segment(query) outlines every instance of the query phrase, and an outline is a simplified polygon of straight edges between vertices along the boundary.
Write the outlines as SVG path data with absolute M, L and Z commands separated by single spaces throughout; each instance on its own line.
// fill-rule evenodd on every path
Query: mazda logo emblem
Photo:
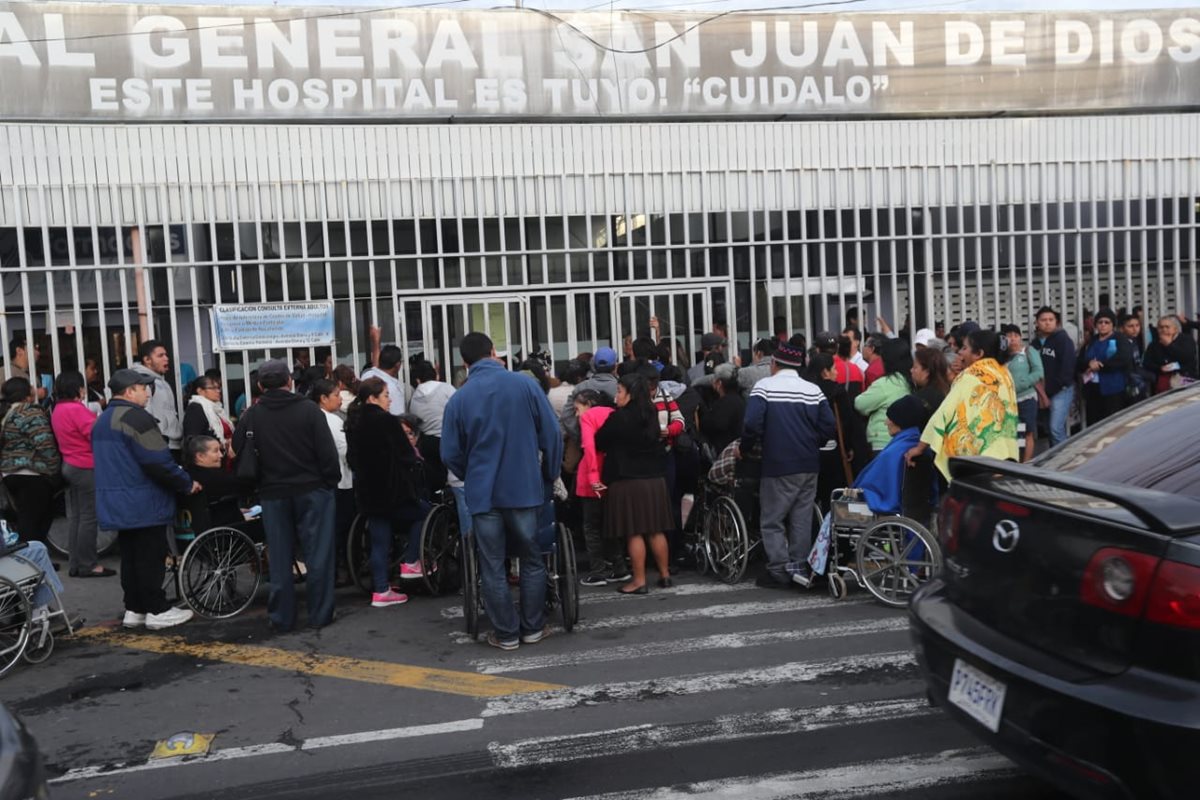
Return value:
M 997 523 L 994 529 L 993 540 L 993 546 L 999 553 L 1010 553 L 1015 549 L 1020 539 L 1020 529 L 1016 522 L 1006 519 Z

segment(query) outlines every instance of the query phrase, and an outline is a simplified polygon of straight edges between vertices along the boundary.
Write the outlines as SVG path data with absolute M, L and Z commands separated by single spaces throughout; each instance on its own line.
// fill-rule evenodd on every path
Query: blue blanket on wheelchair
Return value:
M 862 489 L 868 506 L 874 514 L 900 514 L 902 506 L 902 490 L 905 468 L 905 453 L 920 442 L 921 428 L 909 428 L 897 433 L 888 444 L 863 470 L 856 479 L 854 487 Z

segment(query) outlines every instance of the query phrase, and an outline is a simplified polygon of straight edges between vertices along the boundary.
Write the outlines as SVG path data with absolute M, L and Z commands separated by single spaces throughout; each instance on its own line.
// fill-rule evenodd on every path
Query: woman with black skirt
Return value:
M 673 524 L 665 477 L 667 455 L 663 445 L 664 430 L 660 429 L 659 416 L 650 396 L 648 381 L 636 374 L 627 374 L 619 380 L 616 397 L 617 410 L 611 414 L 595 435 L 595 447 L 606 454 L 600 482 L 592 486 L 605 500 L 605 529 L 609 537 L 626 539 L 632 568 L 632 579 L 617 590 L 625 594 L 646 594 L 646 553 L 648 543 L 660 575 L 659 586 L 664 588 L 672 586 L 669 570 L 666 532 Z

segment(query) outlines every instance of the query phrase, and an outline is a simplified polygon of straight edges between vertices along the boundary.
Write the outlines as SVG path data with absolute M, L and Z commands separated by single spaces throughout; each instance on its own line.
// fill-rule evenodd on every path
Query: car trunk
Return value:
M 1085 601 L 1084 576 L 1098 551 L 1110 547 L 1147 555 L 1146 563 L 1163 556 L 1169 538 L 1152 532 L 1141 516 L 1098 493 L 1047 485 L 1035 477 L 981 469 L 969 469 L 955 480 L 944 503 L 940 523 L 945 562 L 944 575 L 952 600 L 974 618 L 1012 638 L 1102 674 L 1123 672 L 1135 658 L 1140 612 L 1132 607 L 1123 614 Z M 1138 576 L 1148 582 L 1151 575 Z

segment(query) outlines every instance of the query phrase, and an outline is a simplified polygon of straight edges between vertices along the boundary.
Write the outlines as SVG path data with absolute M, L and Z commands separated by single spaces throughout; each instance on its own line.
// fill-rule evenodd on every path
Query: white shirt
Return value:
M 344 422 L 338 415 L 322 410 L 330 429 L 338 455 L 341 472 L 341 477 L 336 489 L 353 489 L 353 477 L 347 461 L 348 444 L 344 429 Z
M 402 416 L 405 412 L 405 389 L 398 379 L 376 367 L 372 367 L 363 373 L 362 379 L 377 378 L 382 379 L 387 386 L 390 397 L 390 411 L 393 416 Z
M 866 371 L 869 365 L 865 358 L 862 356 L 861 352 L 856 352 L 848 361 L 858 367 L 865 374 Z

